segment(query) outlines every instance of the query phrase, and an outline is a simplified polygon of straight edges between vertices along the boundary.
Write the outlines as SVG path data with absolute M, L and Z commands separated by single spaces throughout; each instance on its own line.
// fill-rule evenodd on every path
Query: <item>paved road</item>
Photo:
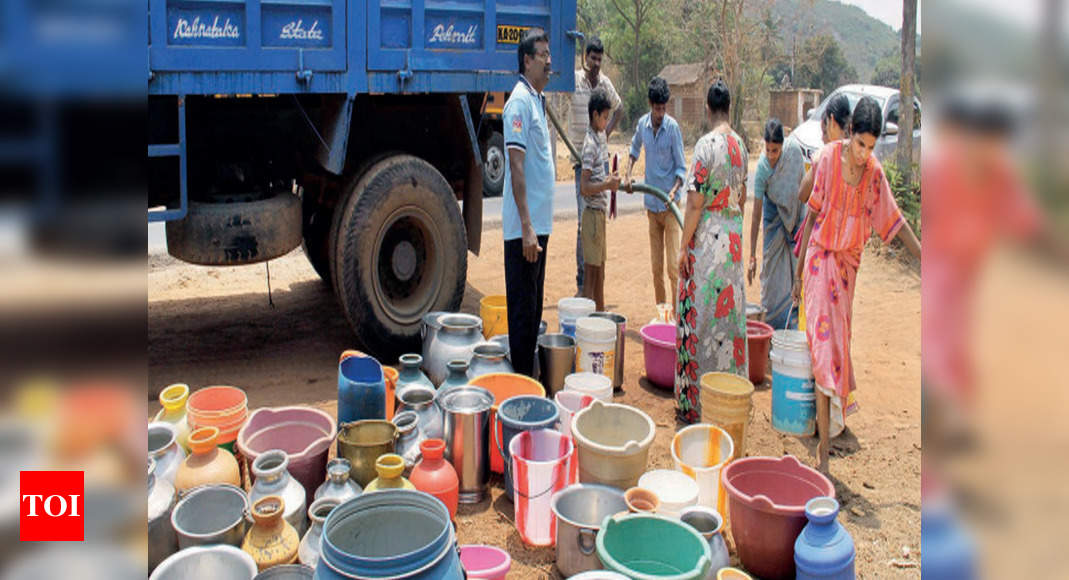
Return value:
M 563 219 L 574 219 L 576 214 L 575 193 L 574 183 L 568 182 L 558 182 L 555 187 L 554 194 L 554 216 Z M 498 227 L 501 222 L 502 197 L 484 198 L 483 209 L 483 222 L 486 227 Z M 148 254 L 166 254 L 166 244 L 163 223 L 154 223 L 148 225 Z M 643 211 L 643 195 L 619 193 L 617 202 L 618 214 L 624 214 Z M 748 189 L 752 197 L 753 185 L 753 171 L 748 177 Z

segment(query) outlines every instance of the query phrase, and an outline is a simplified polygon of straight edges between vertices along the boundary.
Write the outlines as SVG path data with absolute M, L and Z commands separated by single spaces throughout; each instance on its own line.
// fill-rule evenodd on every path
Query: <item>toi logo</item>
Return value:
M 84 541 L 84 471 L 20 471 L 20 527 L 19 531 L 20 541 Z

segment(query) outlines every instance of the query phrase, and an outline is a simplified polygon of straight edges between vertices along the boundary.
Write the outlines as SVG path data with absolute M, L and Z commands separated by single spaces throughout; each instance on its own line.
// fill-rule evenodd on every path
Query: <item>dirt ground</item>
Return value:
M 231 384 L 247 389 L 250 407 L 308 403 L 335 412 L 337 355 L 355 344 L 346 322 L 330 292 L 298 250 L 269 264 L 273 307 L 268 301 L 265 265 L 208 269 L 178 263 L 165 256 L 149 258 L 149 398 L 171 382 L 186 382 L 194 389 L 211 384 Z M 847 431 L 833 442 L 832 477 L 842 508 L 840 518 L 854 538 L 857 551 L 857 571 L 860 578 L 919 577 L 920 543 L 921 407 L 920 398 L 920 284 L 918 274 L 897 261 L 867 249 L 858 278 L 853 342 L 861 411 L 849 418 Z M 668 447 L 676 427 L 671 392 L 655 388 L 644 379 L 640 327 L 656 314 L 650 277 L 646 217 L 630 213 L 608 224 L 607 308 L 628 317 L 625 383 L 616 400 L 648 411 L 658 426 L 648 468 L 672 468 Z M 556 578 L 553 548 L 525 548 L 512 524 L 512 504 L 503 494 L 501 477 L 493 478 L 490 500 L 461 508 L 458 525 L 460 543 L 485 543 L 506 547 L 514 557 L 510 578 Z M 545 315 L 551 329 L 557 326 L 556 301 L 575 293 L 574 220 L 558 220 L 549 244 Z M 747 455 L 793 455 L 813 466 L 814 442 L 776 434 L 770 427 L 770 382 L 758 386 Z M 481 296 L 504 293 L 501 229 L 484 231 L 482 256 L 469 256 L 468 282 L 462 310 L 476 314 Z M 759 301 L 759 287 L 747 290 L 749 301 Z

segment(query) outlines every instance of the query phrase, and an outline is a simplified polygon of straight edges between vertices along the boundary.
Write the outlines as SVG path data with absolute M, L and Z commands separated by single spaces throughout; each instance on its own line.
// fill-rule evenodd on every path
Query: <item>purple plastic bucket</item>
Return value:
M 652 323 L 643 327 L 640 331 L 643 340 L 646 375 L 650 382 L 661 388 L 673 388 L 677 361 L 676 340 L 677 330 L 676 325 L 664 323 Z
M 316 489 L 325 479 L 328 452 L 336 434 L 335 420 L 324 411 L 309 407 L 297 406 L 258 409 L 249 415 L 248 420 L 238 434 L 237 448 L 250 464 L 262 453 L 274 449 L 281 449 L 289 455 L 288 472 L 303 485 L 308 497 L 313 497 Z

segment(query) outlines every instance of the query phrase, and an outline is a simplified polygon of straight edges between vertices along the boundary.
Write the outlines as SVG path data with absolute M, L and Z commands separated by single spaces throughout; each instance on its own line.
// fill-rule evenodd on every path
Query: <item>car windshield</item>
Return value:
M 828 104 L 833 97 L 839 94 L 846 94 L 852 112 L 857 103 L 865 94 L 859 92 L 845 91 L 836 91 L 827 97 L 814 112 L 812 119 L 820 120 Z M 882 110 L 887 99 L 878 96 L 873 96 Z

